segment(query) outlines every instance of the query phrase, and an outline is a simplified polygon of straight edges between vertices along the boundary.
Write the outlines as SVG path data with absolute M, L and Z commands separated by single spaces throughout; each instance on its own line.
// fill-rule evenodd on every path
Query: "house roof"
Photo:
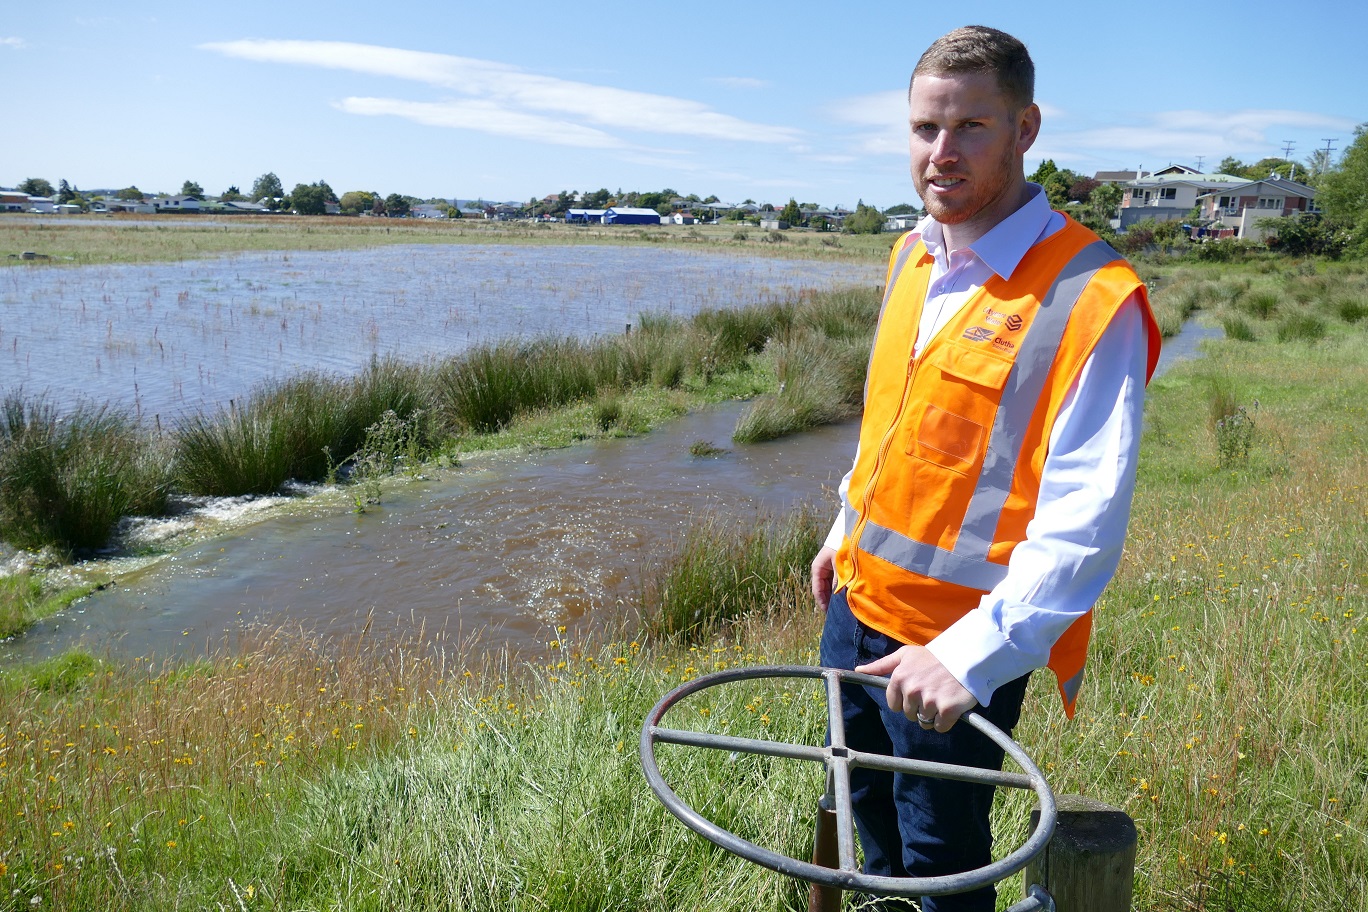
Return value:
M 1104 182 L 1121 182 L 1133 180 L 1147 175 L 1149 173 L 1139 170 L 1115 170 L 1111 171 L 1096 171 L 1093 179 Z
M 648 215 L 659 216 L 655 209 L 635 207 L 612 207 L 604 212 L 612 212 L 616 214 Z
M 1316 191 L 1309 186 L 1284 178 L 1278 177 L 1254 181 L 1249 181 L 1229 187 L 1225 187 L 1203 194 L 1200 198 L 1248 191 L 1252 194 L 1260 193 L 1265 188 L 1308 199 L 1314 199 Z
M 1226 174 L 1218 173 L 1216 174 L 1173 174 L 1163 175 L 1155 174 L 1128 181 L 1127 185 L 1133 187 L 1149 187 L 1185 184 L 1205 189 L 1247 183 L 1247 178 Z

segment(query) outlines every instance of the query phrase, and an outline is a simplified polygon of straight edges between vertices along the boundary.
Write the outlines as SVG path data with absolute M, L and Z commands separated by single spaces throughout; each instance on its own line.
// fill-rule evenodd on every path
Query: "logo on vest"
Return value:
M 994 348 L 1004 352 L 1011 352 L 1015 347 L 1014 343 L 1002 337 L 999 337 L 994 339 L 992 344 Z
M 1011 331 L 1017 331 L 1023 326 L 1024 320 L 1017 314 L 1009 314 L 996 310 L 991 307 L 984 307 L 982 311 L 986 323 L 992 326 L 1004 326 Z
M 978 326 L 970 328 L 963 333 L 963 338 L 977 342 L 985 341 L 993 337 L 994 331 L 987 327 Z

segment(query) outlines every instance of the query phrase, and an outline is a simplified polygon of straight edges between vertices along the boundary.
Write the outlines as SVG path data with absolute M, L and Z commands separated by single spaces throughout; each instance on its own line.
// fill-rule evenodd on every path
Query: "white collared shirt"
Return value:
M 1148 353 L 1145 323 L 1137 295 L 1126 300 L 1086 361 L 1074 387 L 1069 391 L 1052 428 L 1035 515 L 1026 527 L 1026 538 L 1012 551 L 1006 577 L 981 599 L 978 606 L 926 645 L 929 651 L 985 706 L 998 686 L 1047 663 L 1051 647 L 1072 623 L 1094 605 L 1119 564 L 1135 482 Z M 1037 184 L 1027 203 L 966 248 L 947 254 L 941 225 L 928 217 L 917 226 L 933 262 L 915 348 L 916 354 L 994 273 L 1008 280 L 1030 247 L 1064 227 L 1065 218 L 1052 210 Z M 846 530 L 839 514 L 825 544 L 838 548 Z M 844 506 L 848 501 L 849 472 L 838 489 Z

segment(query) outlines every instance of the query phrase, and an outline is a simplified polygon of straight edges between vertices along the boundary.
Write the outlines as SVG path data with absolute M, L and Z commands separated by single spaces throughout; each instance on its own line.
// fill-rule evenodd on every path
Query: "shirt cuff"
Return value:
M 990 612 L 981 607 L 969 612 L 928 643 L 925 648 L 984 706 L 988 706 L 995 690 L 1000 686 L 1034 669 L 1037 665 L 1019 651 L 994 621 Z

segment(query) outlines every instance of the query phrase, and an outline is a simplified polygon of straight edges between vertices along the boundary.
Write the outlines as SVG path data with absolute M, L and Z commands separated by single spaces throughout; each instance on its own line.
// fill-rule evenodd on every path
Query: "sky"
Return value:
M 1337 158 L 1368 116 L 1368 4 L 1337 1 L 1205 3 L 1199 7 L 1061 2 L 967 2 L 940 5 L 882 2 L 548 2 L 409 2 L 101 2 L 0 0 L 0 83 L 7 111 L 0 137 L 0 187 L 36 176 L 86 189 L 136 186 L 146 192 L 176 192 L 190 179 L 214 195 L 273 171 L 286 187 L 324 179 L 339 194 L 352 190 L 462 199 L 525 200 L 567 190 L 672 190 L 723 199 L 839 205 L 917 203 L 907 169 L 906 85 L 917 57 L 936 36 L 964 24 L 992 25 L 1024 40 L 1035 59 L 1043 132 L 1025 160 L 1028 174 L 1045 158 L 1080 173 L 1183 163 L 1210 172 L 1227 155 L 1251 162 L 1285 153 L 1302 162 L 1330 139 Z

